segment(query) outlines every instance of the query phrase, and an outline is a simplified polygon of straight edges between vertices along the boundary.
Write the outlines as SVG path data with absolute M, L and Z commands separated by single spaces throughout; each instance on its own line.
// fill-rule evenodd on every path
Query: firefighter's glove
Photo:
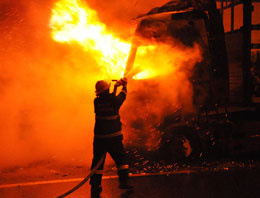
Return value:
M 117 87 L 122 85 L 121 80 L 118 80 L 115 84 L 116 88 Z
M 126 86 L 127 84 L 127 78 L 123 78 L 120 80 L 123 86 Z
M 115 86 L 122 86 L 120 85 L 125 86 L 127 85 L 127 79 L 125 78 L 121 78 L 120 80 L 116 82 Z

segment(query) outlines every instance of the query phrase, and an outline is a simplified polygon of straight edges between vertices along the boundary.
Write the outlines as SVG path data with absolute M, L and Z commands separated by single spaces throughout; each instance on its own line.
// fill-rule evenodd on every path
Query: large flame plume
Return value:
M 86 3 L 79 0 L 61 0 L 57 2 L 52 10 L 52 15 L 50 23 L 50 27 L 52 28 L 52 37 L 55 41 L 65 43 L 71 43 L 75 42 L 82 46 L 87 51 L 92 53 L 96 60 L 98 65 L 103 68 L 103 78 L 111 79 L 123 77 L 131 45 L 130 41 L 123 40 L 117 37 L 112 33 L 107 30 L 106 25 L 100 21 L 95 10 L 91 9 Z M 131 70 L 135 70 L 133 78 L 138 79 L 152 78 L 158 76 L 171 74 L 175 71 L 181 60 L 186 61 L 186 57 L 200 59 L 200 52 L 197 45 L 195 49 L 190 49 L 187 56 L 187 50 L 183 52 L 183 49 L 175 48 L 165 45 L 156 45 L 148 43 L 144 46 L 138 48 L 135 62 Z
M 101 23 L 99 19 L 95 10 L 89 8 L 86 3 L 79 0 L 61 0 L 56 3 L 52 11 L 52 15 L 50 25 L 52 29 L 52 36 L 55 41 L 69 43 L 76 42 L 82 46 L 86 51 L 91 51 L 96 60 L 99 65 L 105 69 L 104 74 L 104 78 L 119 78 L 123 76 L 124 67 L 126 63 L 128 53 L 130 48 L 130 44 L 115 37 L 110 33 L 108 31 L 105 24 Z
M 130 19 L 146 12 L 153 7 L 165 4 L 167 0 L 136 1 L 118 0 L 105 2 L 101 0 L 89 0 L 88 4 L 92 6 L 96 4 L 95 10 L 91 9 L 84 1 L 74 0 L 18 1 L 3 0 L 0 4 L 0 10 L 2 14 L 0 18 L 1 69 L 0 80 L 0 119 L 1 167 L 8 166 L 18 166 L 45 159 L 77 164 L 82 163 L 89 164 L 92 157 L 92 144 L 94 120 L 93 101 L 95 94 L 94 86 L 96 81 L 103 78 L 117 79 L 123 76 L 135 29 L 132 24 L 128 25 Z M 171 45 L 149 42 L 142 46 L 138 47 L 137 54 L 133 67 L 133 80 L 129 79 L 129 93 L 126 101 L 122 108 L 121 114 L 125 136 L 135 142 L 135 138 L 131 134 L 133 124 L 137 119 L 141 119 L 144 131 L 139 131 L 146 136 L 153 137 L 151 130 L 167 112 L 176 110 L 176 106 L 184 102 L 189 109 L 192 105 L 192 87 L 189 81 L 191 71 L 195 63 L 201 60 L 199 45 L 188 48 L 177 44 Z M 144 145 L 152 146 L 152 138 L 143 139 Z M 121 36 L 122 31 L 131 33 Z M 148 81 L 136 80 L 138 79 L 148 79 Z

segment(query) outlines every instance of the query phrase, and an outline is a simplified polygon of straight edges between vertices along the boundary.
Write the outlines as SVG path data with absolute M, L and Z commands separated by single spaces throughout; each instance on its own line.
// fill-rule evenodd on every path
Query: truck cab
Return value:
M 138 24 L 135 36 L 143 41 L 135 44 L 137 48 L 151 41 L 159 43 L 170 43 L 168 38 L 172 38 L 187 47 L 192 46 L 196 43 L 200 44 L 203 59 L 194 66 L 190 80 L 193 87 L 193 104 L 196 110 L 192 113 L 184 115 L 181 109 L 171 114 L 164 117 L 157 126 L 158 130 L 163 131 L 162 139 L 160 140 L 159 153 L 166 158 L 175 160 L 192 158 L 229 156 L 259 152 L 260 150 L 259 143 L 260 115 L 259 110 L 255 107 L 245 107 L 244 98 L 242 94 L 239 99 L 243 102 L 233 105 L 237 102 L 238 98 L 235 99 L 229 96 L 233 91 L 230 85 L 230 69 L 222 18 L 214 0 L 208 1 L 205 3 L 197 3 L 200 1 L 190 1 L 172 1 L 159 8 L 155 8 L 146 14 L 137 18 Z

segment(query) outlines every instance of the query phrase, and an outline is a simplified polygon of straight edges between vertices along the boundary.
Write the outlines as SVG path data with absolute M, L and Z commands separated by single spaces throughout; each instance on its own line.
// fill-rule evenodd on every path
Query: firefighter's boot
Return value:
M 102 191 L 102 186 L 100 185 L 98 186 L 94 185 L 92 186 L 91 187 L 91 198 L 100 198 L 100 194 Z
M 120 170 L 118 171 L 119 179 L 119 188 L 121 189 L 132 190 L 133 188 L 133 186 L 129 185 L 129 181 L 128 170 L 126 169 L 124 170 Z

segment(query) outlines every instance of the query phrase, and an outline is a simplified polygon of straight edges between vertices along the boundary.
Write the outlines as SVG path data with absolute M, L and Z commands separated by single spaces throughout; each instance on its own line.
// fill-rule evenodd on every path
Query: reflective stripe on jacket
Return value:
M 122 135 L 122 131 L 117 131 L 119 132 L 111 133 L 104 135 L 95 134 L 94 137 L 97 138 L 109 138 L 118 136 Z
M 121 131 L 121 123 L 119 114 L 119 110 L 124 101 L 126 97 L 126 87 L 123 87 L 122 91 L 116 96 L 112 94 L 107 93 L 101 94 L 94 100 L 95 112 L 96 116 L 95 129 L 94 128 L 95 137 L 99 137 L 97 135 L 101 136 L 105 136 L 113 133 Z

